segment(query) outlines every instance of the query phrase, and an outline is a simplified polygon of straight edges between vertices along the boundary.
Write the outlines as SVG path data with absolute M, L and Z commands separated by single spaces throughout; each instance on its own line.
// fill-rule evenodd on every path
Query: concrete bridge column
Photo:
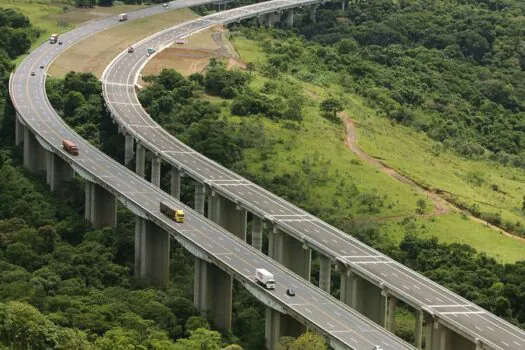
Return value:
M 450 329 L 445 326 L 438 320 L 429 316 L 427 319 L 427 333 L 425 349 L 428 350 L 449 350 L 447 349 L 476 350 L 482 347 L 479 341 L 473 342 Z
M 208 202 L 208 218 L 224 228 L 246 242 L 247 211 L 234 203 L 228 199 L 221 196 L 213 190 Z
M 72 180 L 74 176 L 74 172 L 70 165 L 59 156 L 52 152 L 46 151 L 47 182 L 53 192 L 58 190 L 62 182 L 66 182 Z
M 269 256 L 306 280 L 310 281 L 311 267 L 311 249 L 309 248 L 301 242 L 286 234 L 274 227 L 269 236 Z
M 169 266 L 170 238 L 169 233 L 159 227 L 153 223 L 139 217 L 135 217 L 135 277 L 144 281 L 149 285 L 155 286 L 159 288 L 167 288 L 169 277 Z
M 98 184 L 87 181 L 86 183 L 85 200 L 85 218 L 90 221 L 95 228 L 101 228 L 107 226 L 116 227 L 117 223 L 117 204 L 116 197 Z
M 136 172 L 139 176 L 144 178 L 145 174 L 145 148 L 141 143 L 137 142 L 136 147 L 136 165 L 135 163 L 136 168 Z
M 397 302 L 397 298 L 389 294 L 387 297 L 387 304 L 386 325 L 386 329 L 393 333 L 395 333 L 395 313 Z
M 252 246 L 261 252 L 262 248 L 262 238 L 263 226 L 262 219 L 255 215 L 252 215 Z
M 17 146 L 24 142 L 24 133 L 25 127 L 20 121 L 20 117 L 18 113 L 16 114 L 15 123 L 15 145 Z
M 33 134 L 29 128 L 25 127 L 23 131 L 24 131 L 24 142 L 23 155 L 24 159 L 23 163 L 25 168 L 32 172 L 46 171 L 46 159 L 45 150 L 38 142 L 36 138 Z
M 387 301 L 386 294 L 378 287 L 354 273 L 347 266 L 341 265 L 341 300 L 362 314 L 383 327 L 385 327 L 387 307 Z
M 293 9 L 289 9 L 287 12 L 287 16 L 286 23 L 288 27 L 293 27 L 294 21 L 294 13 Z
M 194 204 L 194 208 L 199 214 L 204 215 L 204 210 L 205 190 L 205 185 L 199 182 L 195 181 L 195 187 Z
M 267 13 L 265 16 L 265 21 L 267 26 L 271 28 L 272 27 L 274 26 L 274 14 L 273 12 L 271 13 Z
M 151 181 L 154 186 L 159 187 L 160 187 L 161 167 L 161 157 L 156 155 L 152 158 L 151 171 Z
M 311 5 L 310 19 L 314 24 L 316 21 L 316 14 L 317 8 L 320 6 L 317 4 L 313 4 L 314 5 Z
M 419 349 L 422 349 L 422 335 L 423 321 L 424 315 L 422 310 L 420 310 L 416 309 L 415 316 L 415 341 L 414 345 Z
M 180 179 L 181 175 L 179 170 L 178 169 L 178 168 L 172 166 L 171 170 L 170 189 L 171 196 L 172 196 L 178 200 L 180 200 Z
M 232 312 L 232 276 L 222 270 L 214 265 L 207 262 L 196 257 L 194 268 L 194 304 L 201 314 L 209 318 L 214 327 L 223 330 L 231 330 Z
M 279 349 L 279 339 L 284 336 L 288 336 L 297 337 L 306 331 L 306 327 L 296 320 L 288 315 L 279 312 L 269 307 L 266 307 L 265 328 L 265 338 L 266 348 L 269 350 L 274 350 Z
M 320 288 L 328 293 L 330 293 L 331 281 L 331 259 L 321 254 L 320 255 L 320 263 L 319 282 L 319 286 Z
M 125 154 L 124 165 L 127 166 L 133 158 L 134 154 L 134 139 L 132 135 L 126 133 L 125 136 Z
M 345 11 L 346 1 L 344 0 L 342 2 L 342 6 L 341 7 L 342 11 Z

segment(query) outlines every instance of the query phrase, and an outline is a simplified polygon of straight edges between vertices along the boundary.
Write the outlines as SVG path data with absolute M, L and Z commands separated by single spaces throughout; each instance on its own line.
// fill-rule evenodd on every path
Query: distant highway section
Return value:
M 114 195 L 137 215 L 153 222 L 166 230 L 180 243 L 198 253 L 200 257 L 231 274 L 266 304 L 277 306 L 289 314 L 325 335 L 336 348 L 371 350 L 374 345 L 381 345 L 385 349 L 415 349 L 410 345 L 394 336 L 321 290 L 291 272 L 178 201 L 118 163 L 88 143 L 67 126 L 51 106 L 46 96 L 45 85 L 46 69 L 55 57 L 79 40 L 117 24 L 116 16 L 84 25 L 60 35 L 63 45 L 42 44 L 25 58 L 11 77 L 9 89 L 19 122 L 23 124 L 25 134 L 24 143 L 29 141 L 28 133 L 34 134 L 39 145 L 49 154 L 57 156 L 66 161 L 78 174 L 88 181 L 99 185 Z M 159 203 L 164 200 L 173 202 L 186 211 L 186 222 L 182 224 L 175 223 L 159 212 Z M 263 267 L 275 274 L 278 287 L 274 291 L 264 289 L 256 284 L 253 277 L 255 269 Z M 129 20 L 159 13 L 163 9 L 159 6 L 129 13 Z M 80 150 L 79 156 L 72 156 L 61 148 L 63 139 L 73 140 Z M 285 293 L 285 287 L 295 285 L 298 292 L 296 297 L 290 298 Z M 206 1 L 178 1 L 176 5 L 183 6 L 195 5 Z M 30 75 L 34 70 L 35 76 Z
M 313 4 L 317 1 L 285 0 L 275 0 L 217 13 L 181 24 L 136 43 L 134 55 L 123 52 L 109 64 L 102 76 L 104 97 L 112 114 L 119 125 L 148 149 L 199 182 L 207 184 L 210 188 L 289 234 L 306 245 L 345 266 L 392 295 L 438 319 L 456 332 L 479 344 L 484 344 L 493 349 L 525 349 L 525 332 L 522 330 L 375 250 L 352 237 L 249 181 L 202 155 L 172 136 L 153 120 L 141 105 L 136 95 L 135 86 L 139 73 L 151 56 L 146 56 L 146 48 L 154 48 L 157 52 L 169 46 L 177 39 L 181 39 L 218 24 L 226 24 L 261 15 L 278 12 L 301 5 Z

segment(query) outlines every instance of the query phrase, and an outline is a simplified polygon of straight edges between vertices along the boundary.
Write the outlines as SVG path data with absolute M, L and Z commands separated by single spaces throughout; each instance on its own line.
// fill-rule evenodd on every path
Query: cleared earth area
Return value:
M 84 40 L 73 46 L 61 55 L 50 67 L 49 72 L 52 76 L 61 77 L 70 71 L 92 72 L 98 77 L 100 77 L 105 68 L 114 57 L 131 45 L 139 40 L 162 30 L 197 17 L 194 13 L 187 9 L 182 10 L 168 11 L 162 14 L 121 24 L 114 28 L 99 33 Z

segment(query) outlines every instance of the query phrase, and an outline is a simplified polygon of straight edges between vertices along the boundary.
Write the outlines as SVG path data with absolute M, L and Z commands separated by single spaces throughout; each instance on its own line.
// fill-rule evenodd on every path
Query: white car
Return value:
M 169 7 L 168 6 L 168 3 L 164 3 L 163 6 L 165 8 Z
M 383 350 L 383 348 L 381 346 L 377 345 L 373 347 L 373 350 Z

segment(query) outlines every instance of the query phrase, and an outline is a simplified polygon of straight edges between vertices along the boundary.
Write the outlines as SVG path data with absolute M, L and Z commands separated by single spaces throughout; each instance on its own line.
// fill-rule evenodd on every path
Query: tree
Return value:
M 337 118 L 337 114 L 343 110 L 343 106 L 341 101 L 335 98 L 328 98 L 324 100 L 323 100 L 320 105 L 320 110 L 323 116 L 328 119 L 334 121 L 338 120 Z

